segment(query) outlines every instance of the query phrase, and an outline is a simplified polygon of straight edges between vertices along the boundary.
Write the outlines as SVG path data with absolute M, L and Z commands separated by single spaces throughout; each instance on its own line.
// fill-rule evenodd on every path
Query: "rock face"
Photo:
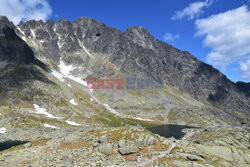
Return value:
M 135 144 L 131 143 L 126 143 L 126 141 L 127 140 L 123 139 L 119 141 L 118 145 L 118 149 L 121 154 L 124 155 L 132 154 L 137 152 L 138 150 L 138 149 Z
M 66 62 L 67 65 L 71 65 L 79 67 L 74 74 L 83 78 L 89 75 L 97 77 L 115 76 L 119 75 L 128 76 L 132 76 L 157 79 L 162 78 L 166 84 L 187 93 L 200 102 L 212 105 L 209 110 L 218 117 L 222 117 L 226 122 L 245 123 L 249 121 L 249 109 L 250 107 L 249 98 L 250 91 L 248 83 L 234 83 L 229 80 L 220 72 L 209 65 L 202 62 L 186 51 L 182 51 L 156 39 L 145 29 L 141 27 L 135 26 L 129 28 L 124 32 L 117 30 L 95 20 L 87 17 L 80 17 L 72 23 L 65 19 L 61 19 L 56 22 L 51 20 L 47 22 L 35 21 L 21 22 L 15 29 L 16 33 L 21 37 L 32 47 L 35 54 L 39 57 L 48 59 L 56 64 L 60 64 L 60 60 Z M 106 65 L 111 63 L 112 67 Z
M 99 151 L 104 154 L 107 155 L 109 155 L 113 153 L 113 148 L 112 144 L 108 143 L 110 144 L 105 144 L 100 146 Z
M 202 62 L 186 51 L 182 51 L 156 39 L 144 28 L 137 26 L 130 27 L 124 33 L 88 17 L 81 17 L 72 22 L 62 18 L 56 22 L 50 20 L 46 22 L 32 20 L 15 26 L 5 17 L 0 17 L 0 144 L 10 141 L 27 141 L 28 143 L 7 149 L 0 152 L 0 166 L 165 166 L 217 166 L 247 166 L 249 162 L 249 113 L 250 103 L 249 99 L 250 91 L 249 83 L 233 83 L 217 70 Z M 153 79 L 157 81 L 160 77 L 163 81 L 161 89 L 153 90 L 142 89 L 102 90 L 90 90 L 86 88 L 86 79 L 89 76 L 100 78 L 121 78 L 132 77 Z M 187 125 L 194 125 L 201 128 L 185 130 L 186 135 L 181 139 L 166 138 L 150 133 L 146 128 L 165 123 Z
M 8 21 L 9 20 L 5 17 L 0 17 L 0 60 L 1 62 L 6 61 L 9 63 L 27 64 L 35 61 L 34 53 L 33 52 L 25 42 L 18 36 L 16 34 L 14 30 L 14 25 Z

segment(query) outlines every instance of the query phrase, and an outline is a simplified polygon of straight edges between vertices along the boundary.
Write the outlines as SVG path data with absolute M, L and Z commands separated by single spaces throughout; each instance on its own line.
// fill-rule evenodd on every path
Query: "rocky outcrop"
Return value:
M 243 167 L 249 165 L 248 137 L 245 128 L 239 127 L 232 128 L 228 127 L 212 128 L 208 131 L 204 129 L 191 129 L 184 138 L 180 140 L 172 138 L 164 138 L 157 135 L 153 135 L 141 128 L 135 127 L 130 127 L 126 128 L 91 128 L 87 129 L 77 128 L 68 128 L 49 130 L 51 129 L 41 129 L 38 131 L 28 129 L 9 132 L 11 134 L 1 136 L 1 140 L 13 140 L 22 138 L 31 142 L 19 145 L 0 152 L 0 166 L 16 166 L 16 164 L 22 164 L 36 166 L 42 166 L 65 165 L 72 166 L 76 165 L 83 166 L 110 166 L 114 165 L 119 166 L 171 166 L 173 165 L 182 167 L 183 166 L 236 166 Z M 136 146 L 138 136 L 146 136 L 155 140 L 152 145 L 146 140 L 142 149 Z M 107 140 L 97 143 L 97 138 L 106 138 Z M 197 145 L 197 138 L 201 141 Z M 17 131 L 19 134 L 15 135 Z
M 126 140 L 124 139 L 120 139 L 122 140 L 119 140 L 118 146 L 118 150 L 120 154 L 125 155 L 133 154 L 134 153 L 138 152 L 138 150 L 137 146 L 133 143 L 129 142 L 131 143 L 126 142 Z
M 249 99 L 249 84 L 241 83 L 234 83 L 229 80 L 220 72 L 209 65 L 202 62 L 186 51 L 182 51 L 156 39 L 144 28 L 137 26 L 133 26 L 122 32 L 114 28 L 108 26 L 94 19 L 86 17 L 81 17 L 72 22 L 62 18 L 56 22 L 50 21 L 45 23 L 41 21 L 29 21 L 25 23 L 21 23 L 17 26 L 16 33 L 27 41 L 37 55 L 52 60 L 56 64 L 60 64 L 60 59 L 69 64 L 81 67 L 82 69 L 77 71 L 74 75 L 81 76 L 93 75 L 97 77 L 111 76 L 115 77 L 117 74 L 125 76 L 133 76 L 156 79 L 162 78 L 165 84 L 169 85 L 189 94 L 198 101 L 212 105 L 209 109 L 218 117 L 222 117 L 226 122 L 245 123 L 249 122 L 249 115 L 248 108 L 250 108 Z M 97 63 L 98 68 L 92 68 L 91 66 Z M 106 66 L 109 63 L 113 64 L 112 68 Z M 100 55 L 100 59 L 93 55 Z
M 0 19 L 0 59 L 1 63 L 6 62 L 11 63 L 26 64 L 34 62 L 35 59 L 34 54 L 33 52 L 25 42 L 18 36 L 16 34 L 14 30 L 15 27 L 14 26 L 11 22 L 9 22 L 7 18 L 1 16 Z
M 5 17 L 0 17 L 0 130 L 0 144 L 11 143 L 20 139 L 19 145 L 0 152 L 0 166 L 117 166 L 218 166 L 247 166 L 249 162 L 249 130 L 248 126 L 249 114 L 249 84 L 240 82 L 236 83 L 231 82 L 217 70 L 199 60 L 187 52 L 179 50 L 154 38 L 146 29 L 136 26 L 130 27 L 124 32 L 109 27 L 93 19 L 85 17 L 79 18 L 72 23 L 63 18 L 55 22 L 51 20 L 45 22 L 32 20 L 15 26 Z M 157 79 L 162 78 L 165 84 L 161 90 L 97 90 L 91 91 L 86 89 L 84 80 L 88 76 L 126 78 L 126 76 L 132 76 Z M 177 140 L 173 138 L 166 138 L 153 134 L 144 128 L 166 123 L 193 125 L 201 128 L 196 129 L 182 130 L 183 137 Z M 236 123 L 240 126 L 232 126 Z

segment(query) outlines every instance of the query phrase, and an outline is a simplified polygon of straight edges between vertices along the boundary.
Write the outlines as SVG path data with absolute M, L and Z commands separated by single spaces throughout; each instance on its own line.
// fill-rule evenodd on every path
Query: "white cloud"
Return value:
M 250 79 L 250 55 L 247 60 L 243 62 L 244 61 L 240 62 L 240 68 L 242 72 L 241 78 L 246 79 Z
M 212 4 L 212 0 L 207 0 L 203 2 L 201 1 L 199 1 L 189 4 L 189 6 L 180 11 L 176 11 L 174 15 L 170 18 L 173 20 L 182 19 L 184 17 L 188 17 L 188 19 L 191 19 L 189 20 L 196 18 L 194 17 L 198 17 L 202 12 L 203 14 L 203 9 L 204 7 L 208 7 Z
M 175 34 L 175 35 L 168 33 L 167 32 L 164 36 L 164 40 L 167 41 L 174 41 L 174 40 L 179 38 L 180 37 L 179 34 Z
M 204 35 L 206 36 L 203 42 L 204 46 L 213 49 L 207 56 L 206 60 L 213 65 L 221 67 L 226 71 L 226 67 L 234 63 L 240 63 L 240 60 L 246 60 L 247 56 L 250 52 L 250 12 L 247 7 L 244 5 L 239 8 L 215 15 L 213 15 L 207 18 L 198 20 L 196 22 L 196 26 L 198 31 L 196 36 Z M 241 69 L 244 74 L 244 78 L 249 72 L 250 68 L 244 68 L 248 65 L 248 61 L 245 63 L 241 62 Z
M 47 0 L 0 0 L 0 15 L 7 16 L 9 20 L 13 21 L 14 24 L 17 24 L 22 20 L 26 21 L 29 20 L 33 19 L 38 20 L 45 20 L 52 14 L 52 10 Z

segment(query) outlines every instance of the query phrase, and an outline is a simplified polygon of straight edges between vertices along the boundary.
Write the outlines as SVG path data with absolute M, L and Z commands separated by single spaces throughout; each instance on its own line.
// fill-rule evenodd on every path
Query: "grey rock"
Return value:
M 125 139 L 120 139 L 122 140 L 119 140 L 118 146 L 118 150 L 120 154 L 125 155 L 127 155 L 132 154 L 138 152 L 138 149 L 136 145 L 132 143 L 127 143 Z
M 118 146 L 119 147 L 125 147 L 126 145 L 126 140 L 125 139 L 121 139 L 120 141 L 119 139 Z
M 119 148 L 118 149 L 119 153 L 123 155 L 127 155 L 132 154 L 138 152 L 138 147 L 137 149 L 136 145 L 130 145 L 128 146 L 123 147 Z
M 99 148 L 99 151 L 104 154 L 107 155 L 109 155 L 113 153 L 113 148 L 112 144 L 108 143 L 108 144 L 101 145 Z
M 32 144 L 30 143 L 26 143 L 25 145 L 24 143 L 24 148 L 28 148 L 32 146 Z
M 192 155 L 188 155 L 187 158 L 188 160 L 193 161 L 197 161 L 199 159 L 197 157 Z
M 100 143 L 104 143 L 107 142 L 107 136 L 102 136 L 98 138 L 97 137 L 96 142 Z

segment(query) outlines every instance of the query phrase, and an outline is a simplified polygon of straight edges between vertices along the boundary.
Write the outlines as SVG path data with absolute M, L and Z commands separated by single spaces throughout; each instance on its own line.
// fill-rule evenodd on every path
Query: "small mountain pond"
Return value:
M 182 129 L 191 128 L 198 128 L 198 127 L 182 125 L 177 125 L 169 124 L 167 125 L 162 125 L 154 127 L 150 127 L 146 129 L 150 131 L 151 131 L 151 132 L 167 138 L 174 137 L 176 139 L 181 139 L 185 134 L 186 133 L 182 132 Z
M 0 151 L 2 151 L 10 148 L 16 146 L 21 145 L 27 143 L 27 141 L 10 141 L 12 140 L 8 141 L 0 142 Z

